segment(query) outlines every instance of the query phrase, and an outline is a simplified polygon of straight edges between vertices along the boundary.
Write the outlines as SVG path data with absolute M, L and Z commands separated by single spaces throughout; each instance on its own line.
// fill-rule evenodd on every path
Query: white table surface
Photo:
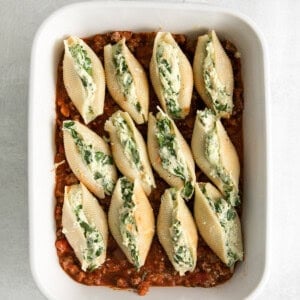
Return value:
M 265 1 L 261 0 L 250 1 L 218 0 L 198 1 L 236 9 L 252 18 L 264 33 L 269 47 L 270 69 L 270 77 L 272 134 L 272 161 L 273 171 L 271 180 L 273 193 L 272 204 L 270 278 L 256 299 L 300 299 L 300 239 L 299 235 L 300 221 L 300 201 L 299 196 L 300 178 L 298 168 L 300 164 L 300 54 L 300 1 L 294 0 Z M 34 34 L 41 23 L 49 14 L 64 5 L 76 1 L 58 0 L 16 0 L 12 1 L 0 0 L 0 149 L 0 299 L 45 299 L 36 286 L 32 278 L 29 265 L 27 195 L 27 120 L 29 67 L 31 46 Z

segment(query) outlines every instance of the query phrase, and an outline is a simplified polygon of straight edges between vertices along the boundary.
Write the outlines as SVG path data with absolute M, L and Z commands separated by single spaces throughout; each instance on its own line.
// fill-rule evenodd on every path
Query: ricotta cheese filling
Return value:
M 158 67 L 158 71 L 161 85 L 163 90 L 163 96 L 165 100 L 168 113 L 174 118 L 180 118 L 181 109 L 179 105 L 178 100 L 181 84 L 181 78 L 179 66 L 179 62 L 178 49 L 175 47 L 163 41 L 160 41 L 157 47 L 156 58 Z
M 231 205 L 236 206 L 240 203 L 240 198 L 237 191 L 232 179 L 231 174 L 226 170 L 222 164 L 220 154 L 220 143 L 216 126 L 217 119 L 215 114 L 209 109 L 205 109 L 205 110 L 197 112 L 197 117 L 198 119 L 204 127 L 206 132 L 205 143 L 205 156 L 208 161 L 211 165 L 211 176 L 215 178 L 219 178 L 221 180 L 226 199 Z
M 140 267 L 140 257 L 138 247 L 138 230 L 135 219 L 136 203 L 135 205 L 133 191 L 134 187 L 134 183 L 130 182 L 125 176 L 121 180 L 121 193 L 123 202 L 123 206 L 119 210 L 120 231 L 122 238 L 122 242 L 124 246 L 128 248 L 131 257 L 134 265 L 138 270 Z
M 226 92 L 226 87 L 221 81 L 218 76 L 217 71 L 215 67 L 215 52 L 213 44 L 211 37 L 205 46 L 206 54 L 203 65 L 203 75 L 205 86 L 206 93 L 208 94 L 212 102 L 214 110 L 218 113 L 219 112 L 227 112 L 232 113 L 233 106 L 231 103 L 231 98 L 230 94 Z
M 142 113 L 144 117 L 144 112 L 142 111 L 142 107 L 138 99 L 134 82 L 133 77 L 130 71 L 124 55 L 123 54 L 123 45 L 121 41 L 113 46 L 112 47 L 113 62 L 115 69 L 116 73 L 117 81 L 126 100 L 134 106 L 137 112 Z
M 209 204 L 211 208 L 217 216 L 221 226 L 224 231 L 225 235 L 225 239 L 226 253 L 228 260 L 228 267 L 234 266 L 235 262 L 242 259 L 242 255 L 237 248 L 236 233 L 234 229 L 234 221 L 237 216 L 236 212 L 226 200 L 222 198 L 220 198 L 214 201 L 210 198 L 205 187 L 205 183 L 200 186 L 202 192 Z
M 80 134 L 77 129 L 75 122 L 71 121 L 65 121 L 63 124 L 63 130 L 68 131 L 71 135 L 73 139 L 76 146 L 77 150 L 81 157 L 83 161 L 93 175 L 94 180 L 96 180 L 103 188 L 106 195 L 111 195 L 113 191 L 115 186 L 115 182 L 112 177 L 111 171 L 110 169 L 113 164 L 113 160 L 112 156 L 106 154 L 99 150 L 96 150 L 94 146 L 92 141 L 89 141 Z
M 92 77 L 93 73 L 92 64 L 91 60 L 83 46 L 79 43 L 74 42 L 68 46 L 69 51 L 73 60 L 75 69 L 81 81 L 85 91 L 86 95 L 85 103 L 84 107 L 86 115 L 94 116 L 94 112 L 92 108 L 93 104 L 94 97 L 96 90 L 96 85 Z
M 192 197 L 194 190 L 193 182 L 181 149 L 180 149 L 172 123 L 169 117 L 161 111 L 157 115 L 156 127 L 155 134 L 158 142 L 159 148 L 159 155 L 161 159 L 162 167 L 171 174 L 179 178 L 184 182 L 184 186 L 181 193 L 182 193 L 183 198 L 188 199 Z
M 86 240 L 86 244 L 79 249 L 82 253 L 83 259 L 82 268 L 85 272 L 87 270 L 91 272 L 101 265 L 96 261 L 101 255 L 105 249 L 104 241 L 102 235 L 96 228 L 94 224 L 89 223 L 86 216 L 83 210 L 82 199 L 83 195 L 80 187 L 76 189 L 72 189 L 69 198 L 69 202 L 73 212 L 76 218 L 76 222 L 73 226 L 78 226 L 82 229 L 84 236 Z M 66 234 L 65 230 L 62 231 Z
M 172 239 L 173 249 L 173 258 L 175 263 L 179 266 L 180 270 L 180 275 L 184 275 L 184 273 L 192 268 L 194 264 L 194 260 L 192 255 L 192 251 L 188 244 L 187 239 L 183 230 L 181 222 L 179 219 L 179 206 L 176 193 L 176 190 L 172 189 L 170 193 L 172 198 L 173 203 L 172 218 L 172 224 L 170 228 L 170 234 Z
M 118 138 L 123 148 L 123 152 L 131 164 L 133 168 L 139 171 L 142 181 L 143 181 L 153 187 L 152 179 L 146 171 L 145 173 L 144 167 L 141 160 L 140 154 L 137 148 L 137 144 L 134 137 L 133 131 L 130 126 L 126 121 L 121 115 L 122 114 L 118 113 L 112 118 L 112 122 L 115 127 Z

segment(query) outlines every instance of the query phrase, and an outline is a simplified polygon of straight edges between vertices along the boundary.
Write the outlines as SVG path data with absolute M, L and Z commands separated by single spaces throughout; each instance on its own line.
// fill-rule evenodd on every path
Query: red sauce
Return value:
M 56 168 L 56 185 L 55 189 L 56 203 L 55 211 L 56 229 L 56 247 L 60 265 L 68 275 L 78 282 L 88 285 L 104 285 L 119 288 L 134 288 L 140 296 L 146 294 L 150 286 L 192 286 L 211 287 L 224 282 L 232 276 L 232 272 L 210 249 L 199 236 L 197 254 L 197 266 L 193 272 L 189 272 L 184 276 L 180 276 L 175 271 L 155 234 L 152 245 L 144 266 L 138 272 L 128 261 L 111 235 L 109 237 L 106 261 L 101 267 L 91 273 L 82 271 L 78 260 L 62 232 L 62 210 L 65 185 L 71 185 L 79 182 L 66 162 Z M 106 34 L 96 35 L 85 40 L 103 62 L 103 49 L 106 44 L 117 42 L 125 35 L 128 47 L 143 66 L 148 74 L 149 64 L 151 57 L 155 33 L 110 32 Z M 224 41 L 223 45 L 232 62 L 235 81 L 234 98 L 234 111 L 232 117 L 228 120 L 222 121 L 237 151 L 242 165 L 243 159 L 242 126 L 243 94 L 240 59 L 235 57 L 236 49 L 234 45 L 228 41 Z M 55 164 L 66 159 L 64 150 L 61 126 L 65 119 L 83 120 L 68 96 L 63 83 L 62 64 L 62 59 L 58 65 L 56 97 L 56 124 L 55 141 L 56 145 Z M 199 95 L 194 90 L 193 94 L 190 114 L 184 120 L 176 122 L 181 132 L 190 144 L 196 110 L 203 109 L 204 105 Z M 101 136 L 107 135 L 104 130 L 104 124 L 111 114 L 120 108 L 113 100 L 106 90 L 104 114 L 92 122 L 88 126 Z M 149 200 L 153 208 L 155 216 L 157 216 L 160 203 L 160 196 L 168 186 L 154 171 L 157 188 L 150 195 Z M 191 62 L 192 62 L 196 41 L 187 39 L 184 35 L 174 35 L 176 40 Z M 156 111 L 156 107 L 159 103 L 150 84 L 150 111 Z M 107 196 L 104 200 L 99 198 L 99 202 L 107 213 L 111 198 Z M 196 167 L 197 181 L 208 181 L 204 174 Z M 138 128 L 146 137 L 147 125 L 139 125 Z M 194 201 L 190 200 L 188 205 L 191 209 Z M 241 186 L 242 179 L 240 179 L 240 190 Z M 241 210 L 239 206 L 238 210 L 239 214 Z

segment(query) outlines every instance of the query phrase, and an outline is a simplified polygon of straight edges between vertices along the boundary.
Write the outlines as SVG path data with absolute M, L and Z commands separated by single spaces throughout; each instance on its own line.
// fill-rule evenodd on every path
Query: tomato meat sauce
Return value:
M 109 234 L 106 260 L 102 266 L 92 272 L 85 272 L 81 270 L 80 264 L 62 231 L 62 209 L 64 198 L 64 187 L 79 182 L 71 170 L 66 160 L 63 143 L 62 122 L 67 119 L 77 120 L 83 122 L 82 118 L 68 96 L 63 81 L 62 58 L 58 66 L 56 96 L 56 127 L 55 136 L 56 152 L 55 156 L 56 170 L 56 182 L 55 191 L 56 203 L 55 210 L 56 232 L 56 246 L 59 263 L 66 273 L 78 282 L 88 285 L 108 286 L 121 289 L 135 289 L 139 295 L 145 295 L 150 286 L 164 286 L 211 287 L 227 281 L 233 274 L 232 270 L 224 264 L 219 259 L 199 236 L 197 255 L 197 264 L 194 271 L 181 276 L 175 271 L 166 254 L 155 235 L 147 258 L 144 266 L 137 270 L 127 259 L 111 235 Z M 156 32 L 146 33 L 136 33 L 125 31 L 105 33 L 84 39 L 87 44 L 93 49 L 103 63 L 103 49 L 106 44 L 116 42 L 125 37 L 127 45 L 134 55 L 143 66 L 148 76 L 150 91 L 150 102 L 149 111 L 156 112 L 159 103 L 150 82 L 149 75 L 149 64 Z M 243 107 L 243 89 L 240 59 L 236 48 L 230 41 L 223 41 L 222 44 L 232 63 L 234 75 L 234 110 L 231 118 L 222 121 L 238 153 L 242 168 L 243 158 L 242 117 Z M 176 121 L 177 126 L 189 144 L 190 143 L 197 109 L 204 109 L 204 103 L 194 89 L 193 93 L 190 113 L 184 120 Z M 104 123 L 112 114 L 120 108 L 106 90 L 104 113 L 87 126 L 101 136 L 109 136 L 104 130 Z M 153 190 L 149 198 L 156 218 L 160 204 L 160 197 L 168 186 L 154 171 L 157 188 Z M 184 35 L 175 35 L 173 36 L 192 64 L 197 40 L 190 40 Z M 107 214 L 110 203 L 110 197 L 106 195 L 106 199 L 97 199 Z M 209 181 L 196 165 L 196 173 L 197 181 Z M 145 138 L 147 131 L 147 124 L 137 126 Z M 194 200 L 190 200 L 187 205 L 192 209 Z M 240 178 L 240 190 L 242 194 L 242 178 Z M 238 213 L 241 214 L 241 207 L 237 207 Z

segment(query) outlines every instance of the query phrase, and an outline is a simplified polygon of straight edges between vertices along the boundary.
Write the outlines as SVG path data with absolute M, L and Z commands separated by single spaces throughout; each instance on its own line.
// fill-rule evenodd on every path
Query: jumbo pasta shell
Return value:
M 172 188 L 165 190 L 165 191 L 161 198 L 161 203 L 157 220 L 157 234 L 160 242 L 167 254 L 169 259 L 177 272 L 179 272 L 180 276 L 184 275 L 188 271 L 193 271 L 196 265 L 197 257 L 197 246 L 198 238 L 196 226 L 191 213 L 185 203 L 178 190 Z M 172 232 L 171 227 L 177 219 L 181 225 L 179 230 L 181 231 L 184 243 L 180 243 L 188 249 L 191 260 L 187 263 L 179 263 L 176 259 L 176 250 L 174 242 L 174 238 L 171 233 Z
M 80 262 L 81 266 L 84 271 L 96 268 L 102 265 L 106 258 L 106 254 L 108 235 L 108 230 L 107 219 L 105 213 L 99 204 L 97 200 L 87 189 L 82 183 L 65 187 L 64 203 L 62 213 L 62 220 L 63 232 L 74 251 L 76 256 Z M 87 259 L 85 249 L 88 249 L 87 238 L 85 235 L 84 227 L 80 225 L 83 221 L 86 227 L 93 228 L 94 232 L 93 237 L 100 239 L 96 244 L 94 239 L 95 251 L 89 253 L 92 257 L 92 259 Z M 79 221 L 75 212 L 77 207 L 74 207 L 73 201 L 77 201 L 77 203 L 83 207 L 80 216 L 84 216 L 84 220 Z M 102 250 L 98 253 L 96 252 L 100 249 Z
M 155 187 L 155 182 L 151 167 L 146 149 L 146 145 L 140 132 L 139 132 L 130 116 L 127 112 L 117 111 L 110 118 L 105 124 L 105 130 L 109 132 L 112 151 L 113 158 L 118 168 L 124 176 L 128 177 L 131 180 L 139 179 L 146 194 L 146 196 L 150 194 L 153 187 Z M 134 155 L 139 157 L 139 168 L 135 163 L 132 157 L 128 153 L 127 148 L 123 145 L 128 142 L 128 136 L 122 136 L 124 143 L 122 144 L 121 138 L 118 130 L 115 124 L 114 125 L 116 119 L 121 119 L 127 124 L 125 128 L 129 128 L 131 140 L 135 143 Z
M 193 85 L 193 77 L 192 68 L 187 58 L 178 45 L 172 36 L 170 32 L 158 32 L 155 39 L 154 44 L 152 57 L 150 63 L 150 75 L 153 87 L 158 98 L 164 111 L 168 113 L 172 118 L 178 118 L 183 119 L 189 114 L 192 95 Z M 161 42 L 163 42 L 172 47 L 178 57 L 179 81 L 180 86 L 177 100 L 180 110 L 177 114 L 171 112 L 166 102 L 166 98 L 163 87 L 160 77 L 159 72 L 159 66 L 157 60 L 157 53 L 158 47 Z
M 239 187 L 240 165 L 238 155 L 235 148 L 230 139 L 219 118 L 216 117 L 210 110 L 206 109 L 206 110 L 197 112 L 197 116 L 195 120 L 191 143 L 192 152 L 196 163 L 199 167 L 212 182 L 216 185 L 223 195 L 226 195 L 226 187 L 220 177 L 216 175 L 213 171 L 213 166 L 207 158 L 206 153 L 206 140 L 208 132 L 207 126 L 202 123 L 199 118 L 200 113 L 208 114 L 212 119 L 212 127 L 214 127 L 216 131 L 220 147 L 219 152 L 221 165 L 223 166 L 227 173 L 233 185 L 234 192 L 238 195 Z M 231 203 L 233 205 L 237 205 L 235 203 Z
M 193 70 L 195 85 L 196 89 L 205 103 L 208 107 L 214 109 L 220 116 L 225 118 L 229 118 L 232 112 L 233 103 L 232 99 L 234 84 L 234 80 L 232 67 L 231 62 L 229 58 L 223 48 L 214 30 L 206 34 L 198 37 L 193 64 Z M 225 111 L 218 112 L 215 107 L 210 96 L 209 95 L 206 90 L 204 79 L 204 62 L 206 55 L 206 45 L 209 40 L 211 40 L 214 48 L 215 68 L 219 79 L 223 85 L 224 85 L 229 96 L 227 106 L 232 108 Z
M 222 261 L 229 266 L 233 266 L 236 261 L 243 259 L 243 250 L 241 228 L 239 217 L 235 209 L 228 204 L 222 197 L 222 195 L 211 183 L 201 183 L 195 185 L 195 192 L 194 213 L 196 224 L 201 235 L 207 244 Z
M 131 181 L 124 177 L 119 179 L 111 199 L 108 215 L 109 228 L 114 238 L 130 262 L 138 268 L 144 265 L 146 258 L 148 254 L 155 231 L 154 216 L 152 208 L 144 191 L 138 180 Z M 122 223 L 122 216 L 120 215 L 124 209 L 125 204 L 125 200 L 123 199 L 122 188 L 121 184 L 122 180 L 125 180 L 133 185 L 132 196 L 132 201 L 134 204 L 134 208 L 132 212 L 133 217 L 136 227 L 136 236 L 135 243 L 138 255 L 137 260 L 133 258 L 131 250 L 129 246 L 127 246 L 123 238 L 121 230 Z
M 179 177 L 174 175 L 164 168 L 162 164 L 162 160 L 159 153 L 159 144 L 156 135 L 156 129 L 157 119 L 160 113 L 162 114 L 170 120 L 173 129 L 176 137 L 175 139 L 178 146 L 178 153 L 183 159 L 188 171 L 191 178 L 192 186 L 196 182 L 195 171 L 195 164 L 193 158 L 192 153 L 187 143 L 177 128 L 176 125 L 172 119 L 162 112 L 159 112 L 155 118 L 151 112 L 149 115 L 148 129 L 147 138 L 147 146 L 150 160 L 153 167 L 160 177 L 164 179 L 169 185 L 178 189 L 183 189 L 185 182 Z
M 147 121 L 148 117 L 149 97 L 149 88 L 146 74 L 142 66 L 129 50 L 125 42 L 125 37 L 115 45 L 108 44 L 104 48 L 104 55 L 105 71 L 108 90 L 113 98 L 120 106 L 123 110 L 127 111 L 137 124 L 141 124 Z M 129 78 L 132 96 L 128 91 L 124 90 L 124 81 L 120 80 L 120 75 L 118 73 L 121 67 L 115 64 L 119 64 L 122 63 L 122 68 L 128 68 L 127 77 L 123 79 L 128 82 L 128 76 L 131 78 Z M 121 60 L 117 60 L 114 58 L 116 47 L 120 47 L 120 55 L 125 58 Z M 127 96 L 131 95 L 131 97 Z
M 78 142 L 74 136 L 79 136 L 83 141 L 85 145 L 91 145 L 91 149 L 87 149 L 94 158 L 94 153 L 98 152 L 102 153 L 112 160 L 110 149 L 108 145 L 101 137 L 84 125 L 76 121 L 64 121 L 63 126 L 63 136 L 66 159 L 72 171 L 79 180 L 86 185 L 87 188 L 99 198 L 104 198 L 106 194 L 111 194 L 115 183 L 117 179 L 117 171 L 113 161 L 105 166 L 92 169 L 87 163 L 84 158 L 84 155 L 78 146 Z M 95 175 L 96 171 L 98 175 L 104 177 L 102 178 L 95 179 Z
M 69 96 L 85 122 L 87 124 L 103 113 L 105 93 L 105 76 L 103 67 L 101 62 L 97 56 L 89 46 L 82 40 L 77 37 L 72 36 L 64 41 L 65 51 L 63 62 L 63 78 L 65 87 Z M 70 48 L 73 45 L 79 45 L 86 53 L 87 57 L 90 61 L 89 65 L 91 68 L 91 75 L 87 74 L 82 71 L 93 84 L 93 92 L 88 93 L 88 87 L 83 86 L 88 84 L 84 82 L 83 77 L 80 77 L 76 63 L 71 53 Z

